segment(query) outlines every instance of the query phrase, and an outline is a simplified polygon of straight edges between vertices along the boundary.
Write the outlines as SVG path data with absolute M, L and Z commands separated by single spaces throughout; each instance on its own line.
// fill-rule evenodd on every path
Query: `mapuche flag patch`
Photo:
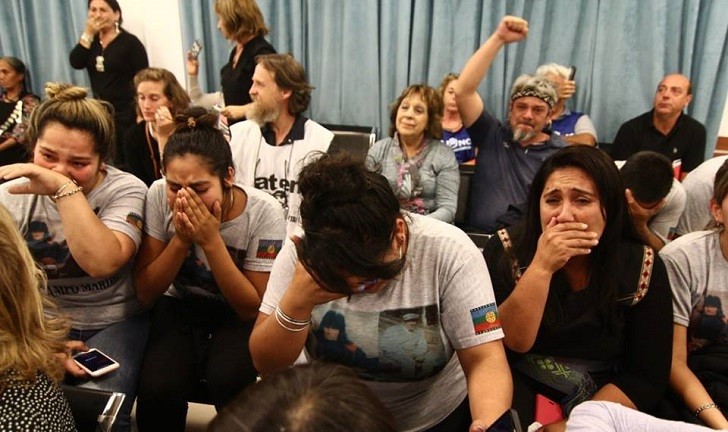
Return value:
M 476 308 L 470 310 L 475 333 L 480 334 L 492 331 L 501 328 L 497 307 L 495 302 Z

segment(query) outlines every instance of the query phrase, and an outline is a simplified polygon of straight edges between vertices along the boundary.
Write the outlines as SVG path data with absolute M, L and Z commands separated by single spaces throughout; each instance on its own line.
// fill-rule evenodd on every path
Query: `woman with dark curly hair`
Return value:
M 502 334 L 485 263 L 479 251 L 465 233 L 451 225 L 429 217 L 403 212 L 386 178 L 343 156 L 324 156 L 303 168 L 299 177 L 303 236 L 287 243 L 275 263 L 250 342 L 251 353 L 256 366 L 263 375 L 289 367 L 295 360 L 327 359 L 316 350 L 314 329 L 326 328 L 332 311 L 346 318 L 346 338 L 377 362 L 368 369 L 358 368 L 360 375 L 393 414 L 401 431 L 450 431 L 489 426 L 511 406 L 511 380 L 501 342 Z M 347 365 L 347 358 L 329 359 Z

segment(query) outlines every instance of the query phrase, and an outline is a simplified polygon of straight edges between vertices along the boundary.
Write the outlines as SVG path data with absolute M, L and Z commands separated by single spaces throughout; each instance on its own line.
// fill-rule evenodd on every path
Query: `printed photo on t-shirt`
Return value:
M 24 236 L 29 249 L 36 262 L 40 265 L 46 273 L 49 280 L 57 279 L 76 278 L 84 277 L 89 275 L 76 262 L 71 255 L 66 240 L 58 241 L 55 233 L 50 232 L 48 225 L 44 222 L 39 220 L 29 222 L 27 231 Z
M 728 297 L 728 292 L 717 291 L 713 291 L 706 294 L 696 305 L 691 314 L 688 333 L 688 351 L 695 351 L 713 345 L 728 346 L 728 318 L 725 313 L 724 306 Z
M 378 381 L 395 382 L 418 381 L 437 374 L 446 364 L 446 355 L 441 333 L 439 314 L 436 304 L 423 307 L 374 312 L 345 310 L 326 306 L 315 309 L 314 313 L 312 331 L 306 344 L 308 352 L 318 359 L 337 363 L 355 368 L 363 379 Z

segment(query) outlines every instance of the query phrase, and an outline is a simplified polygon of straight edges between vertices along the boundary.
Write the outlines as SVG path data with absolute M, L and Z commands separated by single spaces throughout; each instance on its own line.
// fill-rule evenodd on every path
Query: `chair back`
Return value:
M 69 403 L 70 408 L 73 415 L 78 432 L 110 432 L 115 423 L 122 404 L 126 396 L 122 393 L 73 386 L 64 384 L 61 387 Z
M 356 161 L 364 162 L 371 146 L 377 139 L 377 128 L 368 126 L 335 125 L 333 124 L 321 124 L 326 128 L 334 133 L 334 137 L 329 148 L 329 154 L 336 154 L 342 152 L 349 153 Z

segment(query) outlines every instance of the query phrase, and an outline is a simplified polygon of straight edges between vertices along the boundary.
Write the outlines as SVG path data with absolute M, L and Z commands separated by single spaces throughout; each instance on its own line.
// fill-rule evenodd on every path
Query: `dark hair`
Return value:
M 398 98 L 390 107 L 390 121 L 389 136 L 393 138 L 396 131 L 396 122 L 397 112 L 404 99 L 411 95 L 416 94 L 420 96 L 427 107 L 428 120 L 424 133 L 427 138 L 441 139 L 442 133 L 442 124 L 443 103 L 441 95 L 438 91 L 431 87 L 424 84 L 411 85 L 404 89 Z
M 318 332 L 323 334 L 324 328 L 330 328 L 339 330 L 338 340 L 346 344 L 350 343 L 350 342 L 346 333 L 346 324 L 345 317 L 340 313 L 334 310 L 329 310 L 324 314 L 318 327 Z
M 632 225 L 624 193 L 624 187 L 616 166 L 610 157 L 600 149 L 584 145 L 574 145 L 563 148 L 545 160 L 535 176 L 529 190 L 523 238 L 516 247 L 518 259 L 524 264 L 529 265 L 535 254 L 542 231 L 540 209 L 541 196 L 548 179 L 557 170 L 567 168 L 576 168 L 582 171 L 594 182 L 605 220 L 605 227 L 598 244 L 590 254 L 591 271 L 590 280 L 596 289 L 588 294 L 595 298 L 605 324 L 615 325 L 613 318 L 617 305 L 618 288 L 616 275 L 621 273 L 619 250 L 619 244 L 625 238 L 636 240 L 637 236 Z M 564 316 L 563 307 L 554 289 L 550 290 L 544 314 L 544 322 L 554 325 L 563 322 Z
M 165 170 L 168 163 L 176 157 L 190 154 L 198 156 L 207 164 L 210 171 L 219 177 L 222 186 L 225 187 L 225 182 L 230 167 L 234 167 L 230 146 L 224 136 L 216 127 L 218 115 L 201 107 L 190 107 L 178 113 L 175 117 L 176 128 L 165 146 L 162 158 L 162 165 Z
M 119 14 L 119 18 L 118 22 L 120 26 L 123 22 L 123 18 L 121 8 L 119 2 L 116 0 L 102 0 L 113 10 L 111 11 L 118 12 Z M 87 9 L 90 8 L 91 2 L 94 0 L 88 0 L 87 7 Z
M 714 180 L 713 189 L 713 198 L 719 206 L 721 205 L 723 200 L 725 199 L 728 194 L 728 160 L 726 160 L 721 166 L 716 173 Z
M 671 161 L 662 154 L 652 151 L 641 151 L 630 156 L 620 170 L 620 175 L 623 181 L 625 187 L 630 189 L 636 199 L 643 203 L 654 203 L 664 198 L 669 192 L 672 187 L 674 175 Z
M 277 86 L 283 90 L 292 92 L 289 102 L 288 110 L 290 115 L 296 115 L 306 110 L 310 103 L 312 90 L 315 88 L 307 82 L 304 69 L 300 63 L 290 54 L 269 54 L 256 57 L 256 62 L 273 75 L 274 80 Z
M 38 139 L 42 134 L 46 126 L 50 123 L 56 122 L 70 129 L 75 129 L 86 132 L 90 135 L 94 146 L 94 150 L 99 156 L 100 160 L 104 162 L 108 160 L 114 147 L 115 139 L 115 127 L 113 119 L 113 107 L 107 102 L 88 97 L 87 89 L 66 83 L 54 83 L 48 82 L 45 87 L 47 99 L 34 109 L 30 117 L 27 133 L 29 146 L 32 151 Z
M 29 83 L 30 79 L 27 70 L 26 66 L 21 60 L 16 57 L 10 56 L 2 56 L 0 60 L 7 62 L 13 71 L 19 74 L 22 74 L 23 76 L 21 91 L 21 95 L 29 92 L 30 85 Z
M 208 432 L 225 432 L 233 430 L 244 432 L 284 431 L 289 432 L 346 432 L 351 431 L 374 432 L 396 432 L 395 422 L 391 414 L 366 384 L 359 379 L 351 369 L 337 364 L 319 362 L 306 365 L 295 366 L 275 373 L 248 387 L 222 410 L 209 425 Z
M 404 266 L 404 259 L 383 263 L 383 256 L 391 247 L 397 220 L 402 218 L 399 203 L 385 177 L 367 169 L 362 162 L 357 162 L 346 154 L 328 155 L 324 154 L 316 161 L 305 166 L 299 174 L 299 190 L 302 196 L 300 212 L 305 235 L 297 245 L 298 256 L 304 266 L 324 289 L 334 292 L 350 294 L 351 290 L 344 279 L 350 275 L 386 279 L 392 279 L 400 273 Z

